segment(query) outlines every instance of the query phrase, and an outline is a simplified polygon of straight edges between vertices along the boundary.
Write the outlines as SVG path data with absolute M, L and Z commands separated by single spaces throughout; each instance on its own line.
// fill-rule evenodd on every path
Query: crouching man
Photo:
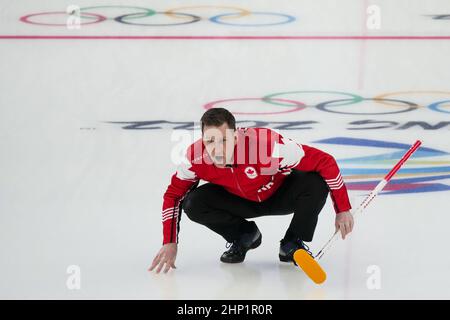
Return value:
M 351 208 L 345 184 L 335 160 L 331 155 L 318 149 L 291 140 L 268 128 L 236 128 L 234 116 L 225 108 L 214 108 L 206 111 L 201 119 L 202 138 L 190 145 L 186 153 L 186 161 L 178 166 L 164 195 L 162 211 L 163 235 L 163 246 L 157 254 L 149 270 L 169 272 L 170 268 L 175 268 L 180 218 L 183 210 L 192 221 L 203 225 L 224 238 L 227 242 L 227 250 L 221 255 L 220 260 L 225 263 L 239 263 L 244 261 L 247 251 L 258 247 L 262 240 L 262 235 L 255 222 L 247 219 L 270 215 L 284 215 L 293 214 L 291 222 L 280 242 L 279 259 L 285 262 L 293 262 L 293 253 L 300 248 L 309 250 L 304 242 L 312 241 L 319 215 L 330 193 L 336 215 L 335 227 L 340 230 L 343 239 L 353 228 L 353 215 L 349 212 Z M 198 186 L 200 178 L 208 183 Z

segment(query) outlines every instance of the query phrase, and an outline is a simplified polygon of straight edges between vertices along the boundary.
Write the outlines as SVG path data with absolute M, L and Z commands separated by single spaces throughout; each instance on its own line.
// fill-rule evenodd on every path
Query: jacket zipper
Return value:
M 231 168 L 232 173 L 236 183 L 238 187 L 238 188 L 243 195 L 245 196 L 245 194 L 241 188 L 239 184 L 238 180 L 235 175 L 233 168 Z

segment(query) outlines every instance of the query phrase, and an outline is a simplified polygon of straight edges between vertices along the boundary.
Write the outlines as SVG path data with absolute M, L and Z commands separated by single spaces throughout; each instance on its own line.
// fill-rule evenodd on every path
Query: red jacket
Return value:
M 293 169 L 318 172 L 328 185 L 336 214 L 351 209 L 346 187 L 335 160 L 331 155 L 313 147 L 297 143 L 268 128 L 237 128 L 238 139 L 234 149 L 234 155 L 233 164 L 229 167 L 219 168 L 214 165 L 208 155 L 201 139 L 191 144 L 187 150 L 185 162 L 178 165 L 177 171 L 172 175 L 171 182 L 166 191 L 163 198 L 162 216 L 163 230 L 163 244 L 174 242 L 178 242 L 180 203 L 189 190 L 196 187 L 200 179 L 223 186 L 227 191 L 249 200 L 258 202 L 266 200 L 276 191 Z

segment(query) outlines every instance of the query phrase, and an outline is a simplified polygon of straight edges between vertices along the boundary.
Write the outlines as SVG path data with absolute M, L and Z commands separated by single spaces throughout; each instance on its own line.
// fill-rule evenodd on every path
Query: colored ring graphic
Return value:
M 278 13 L 260 12 L 252 12 L 252 14 L 259 15 L 264 15 L 279 16 L 286 19 L 286 20 L 279 22 L 272 23 L 250 24 L 231 23 L 222 21 L 222 18 L 231 17 L 236 15 L 238 14 L 234 13 L 221 14 L 211 17 L 209 20 L 215 23 L 233 26 L 250 27 L 271 26 L 276 25 L 280 25 L 289 23 L 293 21 L 295 21 L 296 18 L 292 16 L 285 14 Z
M 407 109 L 398 111 L 391 112 L 375 113 L 362 113 L 348 112 L 332 111 L 327 108 L 333 107 L 327 105 L 332 104 L 336 102 L 343 102 L 351 99 L 345 99 L 333 100 L 320 103 L 316 105 L 316 108 L 322 111 L 333 113 L 343 114 L 356 115 L 379 115 L 394 114 L 408 112 L 414 110 L 418 108 L 418 105 L 414 103 L 408 101 L 393 99 L 388 99 L 382 98 L 384 99 L 378 99 L 376 100 L 385 101 L 396 102 L 400 103 L 405 104 L 409 107 Z M 364 101 L 375 101 L 375 98 L 363 98 Z M 334 107 L 338 106 L 340 105 L 334 105 Z
M 445 113 L 450 113 L 450 111 L 448 111 L 440 109 L 441 108 L 440 105 L 444 103 L 450 103 L 450 100 L 445 100 L 441 101 L 435 102 L 429 105 L 428 108 L 434 111 Z
M 374 98 L 375 102 L 382 103 L 386 105 L 396 106 L 395 104 L 387 103 L 380 102 L 380 100 L 384 100 L 386 97 L 394 95 L 420 94 L 437 94 L 444 95 L 448 97 L 450 97 L 450 92 L 440 91 L 402 91 L 398 92 L 394 92 L 382 94 L 375 97 Z M 419 105 L 417 106 L 419 107 L 423 107 L 425 106 Z
M 336 106 L 343 105 L 348 105 L 360 102 L 364 100 L 364 98 L 358 95 L 353 94 L 344 92 L 332 91 L 323 91 L 313 90 L 310 90 L 306 91 L 292 91 L 276 93 L 264 96 L 262 99 L 266 102 L 272 104 L 283 106 L 290 106 L 290 105 L 283 103 L 272 102 L 274 97 L 278 97 L 282 95 L 292 94 L 305 93 L 317 93 L 334 94 L 338 94 L 346 96 L 349 96 L 353 99 L 341 99 L 350 102 L 346 103 L 341 103 L 336 105 Z M 307 106 L 311 106 L 313 105 L 309 105 Z
M 238 11 L 236 14 L 237 14 L 237 18 L 239 18 L 245 16 L 250 15 L 252 12 L 246 9 L 236 7 L 228 6 L 224 6 L 204 5 L 200 5 L 196 6 L 184 6 L 170 9 L 165 11 L 165 14 L 175 18 L 179 18 L 175 15 L 176 11 L 187 9 L 201 9 L 205 8 L 224 9 L 230 9 Z
M 449 96 L 450 92 L 434 91 L 409 91 L 393 93 L 388 93 L 380 95 L 374 98 L 364 98 L 358 95 L 350 93 L 335 91 L 303 90 L 301 91 L 292 91 L 270 94 L 260 98 L 247 98 L 249 99 L 260 100 L 264 102 L 285 107 L 293 107 L 287 112 L 294 112 L 309 107 L 315 107 L 319 110 L 332 113 L 355 115 L 383 115 L 409 112 L 417 109 L 421 106 L 416 103 L 399 99 L 389 99 L 384 97 L 395 94 L 409 93 L 444 94 Z M 361 102 L 362 101 L 372 101 L 389 106 L 392 111 L 392 106 L 399 108 L 400 106 L 403 110 L 397 111 L 371 113 L 355 112 L 344 112 L 330 109 L 334 107 L 349 105 Z M 304 106 L 303 108 L 299 108 L 299 101 L 291 98 L 278 98 L 279 96 L 289 94 L 297 94 L 300 93 L 316 93 L 339 94 L 351 97 L 346 99 L 336 99 L 315 104 L 306 104 L 300 101 L 300 105 Z M 430 110 L 448 114 L 450 111 L 445 110 L 442 105 L 446 103 L 450 103 L 450 99 L 438 101 L 427 106 Z M 237 100 L 246 100 L 245 99 L 229 99 L 212 102 L 207 104 L 206 107 L 211 107 L 213 104 L 221 102 Z M 268 113 L 241 113 L 244 114 L 270 114 L 285 113 L 283 112 L 272 112 Z
M 36 16 L 49 15 L 60 15 L 62 14 L 66 16 L 71 16 L 67 12 L 59 11 L 55 12 L 48 12 L 36 13 L 27 15 L 20 18 L 20 21 L 31 24 L 49 26 L 67 26 L 66 22 L 65 24 L 57 23 L 44 23 L 36 22 L 29 19 Z M 84 14 L 80 15 L 80 19 L 83 18 L 87 18 L 84 16 L 91 16 L 95 18 L 95 20 L 90 22 L 80 23 L 80 25 L 85 25 L 103 22 L 103 21 L 107 20 L 107 17 L 98 14 L 90 13 L 82 13 Z
M 184 22 L 177 23 L 159 24 L 154 23 L 156 24 L 137 23 L 125 21 L 125 19 L 133 19 L 146 17 L 146 15 L 143 16 L 142 13 L 134 13 L 132 14 L 128 14 L 124 15 L 114 18 L 115 21 L 122 23 L 131 25 L 150 26 L 169 26 L 180 25 L 189 24 L 197 22 L 201 20 L 201 17 L 195 15 L 183 13 L 172 13 L 176 15 L 177 15 L 191 18 L 192 20 Z M 156 12 L 153 16 L 157 14 L 166 14 L 163 12 Z
M 85 7 L 80 8 L 80 12 L 87 11 L 93 9 L 115 9 L 119 8 L 143 10 L 146 11 L 141 13 L 143 14 L 145 13 L 144 17 L 145 16 L 150 16 L 155 14 L 156 12 L 157 11 L 148 8 L 131 6 L 111 5 L 105 5 L 101 6 L 97 6 Z M 107 19 L 114 19 L 114 17 L 107 17 Z
M 50 26 L 64 26 L 67 24 L 55 23 L 49 23 L 34 21 L 31 18 L 35 16 L 48 15 L 73 15 L 77 10 L 81 18 L 90 20 L 92 21 L 79 24 L 87 24 L 98 23 L 110 19 L 124 24 L 146 26 L 172 26 L 195 23 L 201 20 L 201 17 L 193 14 L 179 12 L 179 10 L 188 9 L 217 8 L 222 9 L 226 9 L 228 12 L 210 17 L 209 21 L 218 24 L 246 27 L 256 27 L 280 25 L 292 22 L 297 19 L 290 15 L 280 13 L 264 12 L 252 12 L 246 9 L 233 6 L 200 5 L 196 6 L 184 6 L 173 8 L 163 12 L 159 12 L 152 9 L 137 6 L 107 5 L 101 5 L 99 6 L 93 6 L 78 8 L 71 13 L 63 12 L 45 12 L 26 15 L 20 18 L 20 21 L 32 24 Z M 155 15 L 157 14 L 163 14 L 172 18 L 188 20 L 180 23 L 133 23 L 127 20 L 134 19 L 139 19 Z M 227 21 L 237 19 L 251 15 L 275 16 L 282 21 L 270 23 L 232 23 Z M 142 12 L 133 12 L 114 17 L 105 17 L 104 15 L 87 12 L 88 10 L 103 9 L 110 9 L 112 8 L 122 8 L 144 11 Z
M 281 99 L 273 99 L 275 100 L 279 100 L 283 102 L 286 102 L 294 104 L 296 106 L 292 109 L 278 112 L 235 112 L 229 111 L 234 114 L 255 115 L 279 114 L 286 113 L 295 112 L 306 108 L 306 105 L 304 103 L 297 101 L 293 100 Z M 233 99 L 227 99 L 219 100 L 207 103 L 204 107 L 206 109 L 211 109 L 217 104 L 225 102 L 236 101 L 244 101 L 255 100 L 264 101 L 263 98 L 235 98 Z

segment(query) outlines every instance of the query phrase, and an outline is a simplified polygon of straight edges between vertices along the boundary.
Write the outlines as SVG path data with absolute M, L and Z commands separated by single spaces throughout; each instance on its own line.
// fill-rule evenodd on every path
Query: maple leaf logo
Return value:
M 256 170 L 252 167 L 247 167 L 245 170 L 245 172 L 248 178 L 252 179 L 256 178 L 257 174 Z

